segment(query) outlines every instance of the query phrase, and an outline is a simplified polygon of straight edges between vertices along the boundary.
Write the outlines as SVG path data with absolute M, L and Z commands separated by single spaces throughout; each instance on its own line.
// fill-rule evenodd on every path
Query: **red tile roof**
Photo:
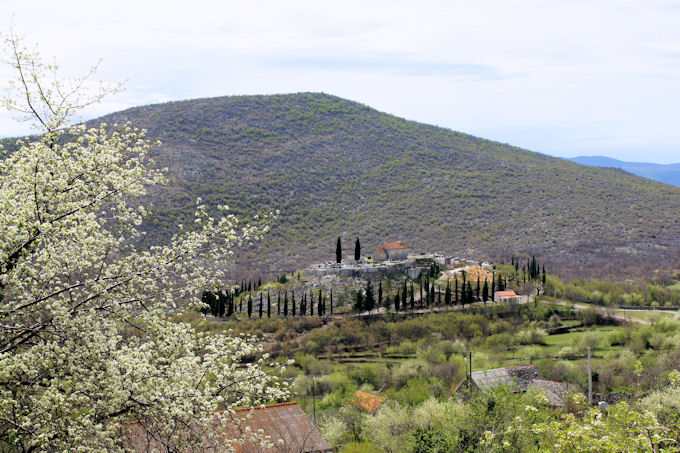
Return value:
M 496 297 L 501 298 L 510 298 L 519 297 L 514 291 L 510 290 L 505 290 L 507 291 L 497 291 L 496 293 Z
M 404 249 L 408 248 L 401 242 L 394 242 L 390 243 L 384 243 L 384 249 L 389 250 L 393 250 Z
M 283 452 L 324 453 L 333 451 L 311 420 L 302 410 L 297 402 L 289 402 L 261 407 L 247 408 L 236 410 L 233 416 L 234 427 L 228 429 L 225 434 L 220 448 L 226 450 L 232 449 L 238 453 L 268 453 Z M 154 438 L 144 431 L 143 422 L 131 423 L 126 426 L 128 440 L 124 446 L 135 452 L 146 452 L 163 446 Z M 269 437 L 273 447 L 265 448 L 251 442 L 246 439 L 241 444 L 234 444 L 232 438 L 242 438 L 247 427 L 252 433 L 261 430 L 264 435 Z M 198 452 L 214 450 L 194 450 Z M 215 413 L 216 417 L 223 413 Z
M 370 413 L 370 414 L 374 414 L 379 408 L 386 400 L 388 398 L 381 396 L 377 395 L 360 391 L 357 391 L 350 401 L 347 405 L 348 407 Z
M 376 249 L 378 253 L 383 254 L 383 255 L 387 253 L 386 252 L 384 248 L 380 247 L 379 247 Z

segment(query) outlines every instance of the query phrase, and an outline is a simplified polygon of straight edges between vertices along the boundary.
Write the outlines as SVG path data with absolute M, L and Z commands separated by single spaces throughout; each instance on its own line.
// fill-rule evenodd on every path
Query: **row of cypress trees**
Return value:
M 445 306 L 470 304 L 475 301 L 481 301 L 486 302 L 493 299 L 493 295 L 496 290 L 496 280 L 494 274 L 490 287 L 487 278 L 482 285 L 478 276 L 476 286 L 473 290 L 472 282 L 467 279 L 466 271 L 462 272 L 462 284 L 459 289 L 458 279 L 454 279 L 454 288 L 451 287 L 451 283 L 447 282 L 442 302 L 442 291 L 437 289 L 434 283 L 435 279 L 424 276 L 419 279 L 420 302 L 417 308 L 429 308 L 433 306 Z M 416 309 L 414 281 L 403 280 L 402 286 L 392 298 L 388 297 L 383 298 L 382 280 L 378 284 L 377 298 L 373 287 L 373 283 L 369 280 L 363 289 L 357 291 L 353 307 L 355 312 L 370 312 L 383 306 L 387 311 L 392 309 L 396 312 Z
M 238 288 L 234 291 L 204 291 L 202 295 L 202 302 L 207 305 L 200 310 L 204 314 L 210 314 L 216 317 L 228 318 L 237 313 L 243 313 L 245 300 L 245 311 L 250 319 L 253 315 L 254 308 L 259 318 L 272 318 L 272 303 L 271 294 L 268 290 L 265 299 L 263 290 L 259 294 L 259 302 L 253 300 L 252 294 L 238 298 Z M 303 293 L 298 301 L 293 290 L 289 298 L 287 289 L 281 298 L 281 293 L 277 291 L 276 308 L 276 316 L 324 316 L 328 314 L 333 315 L 333 291 L 330 291 L 329 298 L 322 290 L 318 291 L 316 299 L 313 291 Z

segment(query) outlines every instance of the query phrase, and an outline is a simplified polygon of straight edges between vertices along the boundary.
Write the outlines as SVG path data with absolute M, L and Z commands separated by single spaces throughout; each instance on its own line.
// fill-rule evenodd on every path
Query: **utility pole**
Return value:
M 589 347 L 587 348 L 588 360 L 588 397 L 589 405 L 592 406 L 592 378 L 591 357 L 591 348 Z
M 313 408 L 313 419 L 315 426 L 316 424 L 316 411 L 315 392 L 315 382 L 313 378 L 312 380 L 312 388 Z

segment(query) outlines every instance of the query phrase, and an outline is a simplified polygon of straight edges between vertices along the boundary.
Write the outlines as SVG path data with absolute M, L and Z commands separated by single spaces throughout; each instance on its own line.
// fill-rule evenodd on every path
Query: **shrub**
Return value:
M 401 363 L 397 368 L 393 369 L 391 379 L 392 383 L 395 387 L 399 388 L 407 384 L 411 380 L 415 378 L 422 377 L 427 378 L 431 376 L 431 366 L 423 361 L 416 359 L 412 360 L 407 360 Z
M 457 363 L 449 362 L 441 363 L 435 366 L 433 370 L 433 376 L 449 385 L 453 383 L 459 374 L 462 369 Z
M 680 412 L 680 387 L 672 385 L 662 390 L 653 392 L 646 397 L 641 402 L 641 407 L 651 411 L 656 415 L 661 423 L 668 424 L 677 423 Z
M 594 349 L 600 347 L 601 343 L 601 339 L 597 333 L 593 332 L 586 332 L 572 340 L 572 343 L 575 348 L 585 352 L 589 346 L 593 350 Z
M 513 338 L 510 334 L 504 333 L 496 334 L 487 337 L 485 344 L 488 348 L 495 352 L 500 352 L 507 351 L 508 347 L 513 344 Z
M 383 383 L 388 372 L 385 366 L 381 364 L 377 366 L 369 364 L 363 364 L 356 368 L 349 370 L 349 377 L 358 385 L 369 384 L 374 388 L 380 387 Z
M 326 417 L 321 420 L 319 428 L 325 440 L 329 443 L 331 447 L 340 447 L 347 439 L 347 428 L 344 422 L 338 417 Z
M 607 339 L 610 345 L 615 346 L 622 346 L 628 344 L 631 338 L 630 330 L 626 329 L 618 330 L 612 332 L 608 335 Z
M 543 357 L 544 354 L 542 348 L 539 346 L 530 345 L 532 346 L 524 346 L 517 352 L 517 356 L 523 359 L 531 362 L 539 358 Z
M 306 374 L 310 375 L 319 376 L 328 374 L 332 371 L 332 367 L 329 363 L 320 361 L 315 357 L 309 354 L 299 353 L 299 352 L 295 354 L 295 363 L 301 367 L 305 372 Z
M 540 344 L 545 344 L 545 337 L 547 334 L 545 330 L 537 328 L 528 328 L 530 329 L 525 329 L 518 332 L 514 335 L 515 341 L 519 344 L 523 345 Z
M 574 346 L 566 346 L 562 348 L 561 348 L 557 355 L 560 359 L 571 359 L 583 354 L 581 350 Z
M 316 385 L 317 391 L 323 393 L 329 393 L 338 390 L 348 397 L 356 391 L 356 384 L 345 374 L 340 372 L 336 372 L 322 377 L 315 381 Z

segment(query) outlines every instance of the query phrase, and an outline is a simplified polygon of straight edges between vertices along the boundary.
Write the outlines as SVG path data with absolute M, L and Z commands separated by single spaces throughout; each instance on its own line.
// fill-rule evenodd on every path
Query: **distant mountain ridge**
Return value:
M 149 241 L 167 240 L 179 222 L 190 226 L 197 196 L 210 208 L 225 203 L 239 216 L 281 210 L 281 214 L 264 240 L 236 256 L 235 276 L 281 273 L 306 266 L 319 259 L 334 260 L 337 236 L 349 251 L 358 236 L 367 255 L 383 242 L 402 241 L 413 251 L 437 251 L 492 260 L 510 259 L 511 253 L 535 254 L 550 272 L 583 276 L 639 274 L 645 270 L 671 266 L 680 259 L 680 189 L 644 179 L 616 169 L 585 166 L 454 131 L 399 118 L 346 99 L 320 93 L 299 93 L 283 95 L 237 96 L 190 100 L 138 107 L 108 115 L 90 123 L 124 124 L 125 120 L 148 130 L 148 136 L 164 143 L 151 153 L 158 167 L 168 167 L 168 187 L 152 189 L 146 200 L 153 203 L 153 215 L 147 227 Z
M 619 168 L 630 173 L 650 179 L 672 185 L 680 187 L 680 163 L 670 164 L 662 164 L 638 162 L 627 162 L 603 156 L 581 156 L 573 158 L 567 158 L 566 160 L 589 166 L 606 167 Z

